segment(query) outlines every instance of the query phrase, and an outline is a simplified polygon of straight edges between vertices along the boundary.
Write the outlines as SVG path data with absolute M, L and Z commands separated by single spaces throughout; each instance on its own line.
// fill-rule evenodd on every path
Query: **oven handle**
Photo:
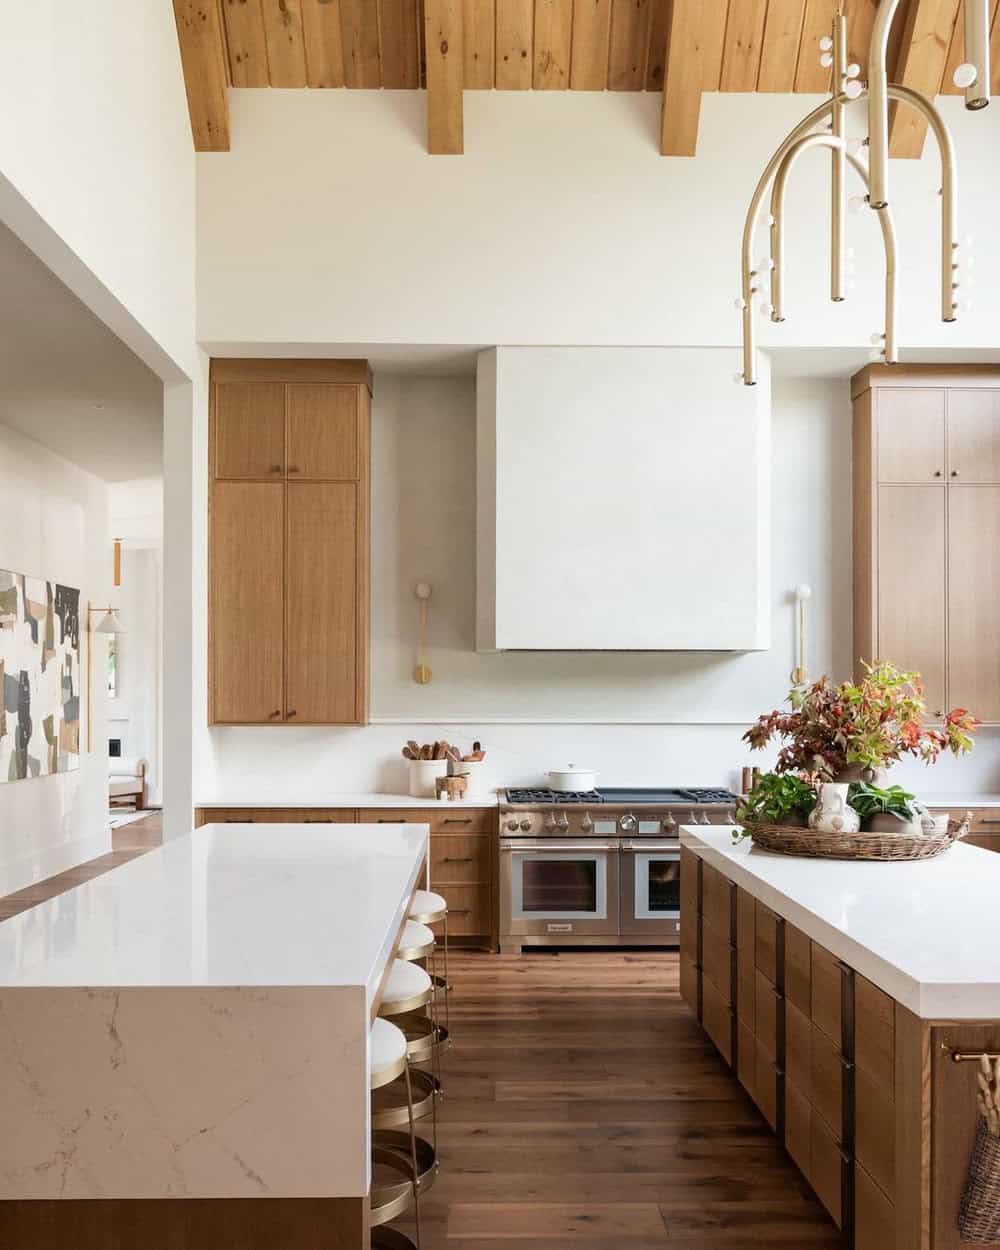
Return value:
M 516 840 L 500 840 L 500 851 L 541 851 L 545 852 L 560 851 L 575 853 L 594 851 L 614 851 L 619 850 L 619 841 L 607 842 L 598 841 L 583 843 L 573 843 L 557 841 L 538 841 L 522 839 Z
M 650 852 L 658 854 L 667 853 L 676 853 L 678 859 L 680 854 L 680 842 L 659 843 L 650 841 L 623 841 L 620 848 L 624 852 Z

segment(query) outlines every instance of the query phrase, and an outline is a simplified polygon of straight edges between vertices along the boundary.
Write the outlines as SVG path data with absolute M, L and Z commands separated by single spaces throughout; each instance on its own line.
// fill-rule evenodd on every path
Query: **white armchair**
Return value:
M 135 806 L 136 810 L 144 810 L 146 806 L 146 782 L 147 762 L 144 757 L 119 757 L 110 759 L 109 792 L 109 807 Z

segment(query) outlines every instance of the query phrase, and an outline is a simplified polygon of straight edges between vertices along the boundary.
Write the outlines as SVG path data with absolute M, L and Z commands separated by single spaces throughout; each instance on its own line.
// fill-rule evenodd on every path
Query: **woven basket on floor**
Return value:
M 925 836 L 870 832 L 844 833 L 828 833 L 783 825 L 747 823 L 744 827 L 756 845 L 766 850 L 788 855 L 855 860 L 874 860 L 887 861 L 924 859 L 940 854 L 969 831 L 972 814 L 967 812 L 962 821 L 950 819 L 947 832 Z
M 980 1117 L 959 1213 L 959 1229 L 962 1242 L 974 1243 L 994 1243 L 1000 1240 L 1000 1140 L 989 1132 L 985 1120 Z

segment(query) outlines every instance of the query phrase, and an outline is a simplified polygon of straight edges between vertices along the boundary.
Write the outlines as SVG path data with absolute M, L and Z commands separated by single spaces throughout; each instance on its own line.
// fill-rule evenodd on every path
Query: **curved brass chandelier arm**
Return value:
M 941 316 L 944 322 L 956 321 L 955 268 L 957 196 L 957 183 L 953 145 L 950 133 L 935 106 L 921 93 L 901 85 L 890 85 L 888 89 L 889 96 L 918 110 L 927 120 L 936 140 L 940 159 L 941 177 Z
M 886 64 L 889 34 L 900 0 L 880 0 L 874 21 L 868 57 L 868 128 L 870 151 L 869 199 L 872 207 L 878 209 L 888 203 L 888 86 Z

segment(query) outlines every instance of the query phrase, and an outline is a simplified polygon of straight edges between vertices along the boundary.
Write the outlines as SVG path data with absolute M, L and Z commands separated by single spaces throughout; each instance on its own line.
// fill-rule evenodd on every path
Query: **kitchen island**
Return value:
M 681 989 L 686 1000 L 832 1217 L 860 1250 L 956 1250 L 963 1245 L 958 1226 L 959 1205 L 977 1128 L 976 1079 L 979 1053 L 1000 1054 L 1000 856 L 960 843 L 935 859 L 901 863 L 850 862 L 786 857 L 762 851 L 746 840 L 734 845 L 730 828 L 682 827 Z
M 0 925 L 0 1120 L 0 1245 L 25 1250 L 106 1250 L 110 1247 L 199 1250 L 233 1245 L 245 1250 L 360 1250 L 367 1245 L 367 1196 L 370 1185 L 368 1031 L 426 857 L 428 828 L 419 825 L 267 826 L 228 824 L 199 829 Z

